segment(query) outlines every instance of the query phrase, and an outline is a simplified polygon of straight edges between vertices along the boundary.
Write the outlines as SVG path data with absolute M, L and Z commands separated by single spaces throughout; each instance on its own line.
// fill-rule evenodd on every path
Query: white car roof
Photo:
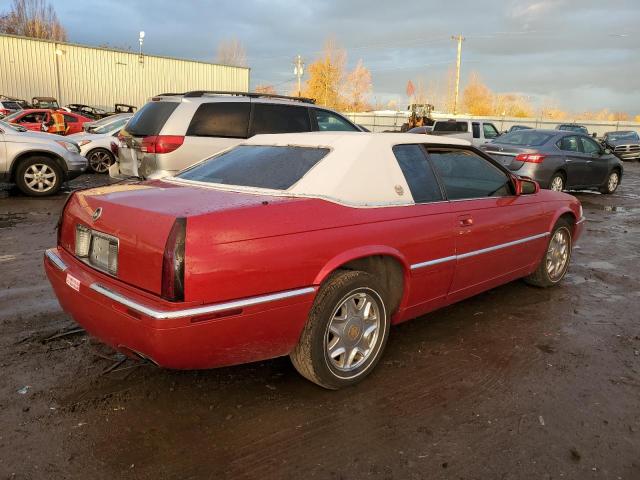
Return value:
M 330 152 L 292 187 L 282 193 L 287 195 L 322 198 L 342 204 L 365 207 L 378 206 L 405 205 L 414 203 L 410 190 L 392 149 L 395 145 L 410 144 L 434 144 L 456 146 L 470 146 L 470 141 L 440 136 L 392 133 L 336 132 L 313 132 L 309 133 L 267 135 L 257 135 L 245 141 L 243 145 L 299 146 L 322 148 L 329 148 Z

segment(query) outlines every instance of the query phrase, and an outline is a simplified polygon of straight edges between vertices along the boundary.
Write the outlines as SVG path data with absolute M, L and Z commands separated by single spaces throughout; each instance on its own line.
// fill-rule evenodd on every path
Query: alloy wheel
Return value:
M 107 152 L 103 151 L 96 151 L 91 154 L 89 160 L 90 166 L 95 172 L 100 173 L 104 173 L 108 170 L 112 163 L 111 156 Z
M 552 180 L 550 188 L 551 190 L 559 192 L 563 191 L 564 187 L 564 182 L 562 176 L 558 175 L 557 174 Z
M 612 172 L 609 177 L 608 182 L 608 188 L 609 192 L 613 192 L 617 188 L 619 181 L 619 176 L 617 172 Z
M 42 163 L 36 163 L 29 166 L 24 173 L 24 178 L 26 186 L 35 192 L 42 193 L 49 191 L 56 185 L 57 179 L 57 174 L 50 166 Z
M 347 296 L 334 311 L 331 319 L 328 325 L 325 337 L 325 351 L 327 358 L 333 367 L 342 372 L 350 372 L 362 366 L 371 356 L 375 349 L 381 329 L 381 321 L 380 308 L 376 299 L 368 293 L 360 291 Z
M 565 226 L 555 231 L 549 244 L 545 260 L 546 264 L 547 273 L 552 282 L 556 282 L 560 280 L 564 274 L 568 265 L 570 254 L 570 243 L 571 239 L 569 231 Z

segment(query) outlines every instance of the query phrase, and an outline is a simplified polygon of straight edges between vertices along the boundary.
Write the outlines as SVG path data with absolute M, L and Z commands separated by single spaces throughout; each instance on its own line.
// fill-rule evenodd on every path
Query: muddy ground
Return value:
M 520 479 L 571 478 L 640 479 L 640 456 L 640 164 L 627 164 L 627 174 L 615 196 L 578 192 L 587 216 L 586 231 L 574 254 L 570 275 L 560 287 L 541 291 L 518 281 L 393 329 L 385 356 L 375 372 L 358 387 L 337 392 L 324 391 L 297 375 L 287 358 L 212 371 L 174 372 L 127 360 L 78 331 L 59 307 L 42 270 L 42 251 L 55 243 L 54 225 L 67 194 L 48 199 L 29 199 L 0 188 L 0 479 L 122 478 L 139 479 L 260 479 L 273 478 L 364 479 Z M 72 187 L 104 181 L 105 177 L 83 176 Z

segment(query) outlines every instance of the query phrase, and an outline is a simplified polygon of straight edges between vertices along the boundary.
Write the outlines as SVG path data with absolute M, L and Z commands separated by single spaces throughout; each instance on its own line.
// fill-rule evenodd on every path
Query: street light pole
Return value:
M 144 63 L 144 60 L 142 52 L 143 42 L 145 37 L 145 33 L 144 31 L 140 31 L 139 34 L 139 63 Z
M 63 104 L 61 96 L 61 81 L 60 76 L 59 57 L 64 54 L 63 50 L 59 49 L 57 43 L 54 43 L 55 65 L 56 83 L 57 100 L 61 106 Z
M 297 77 L 297 87 L 298 97 L 301 97 L 301 79 L 304 72 L 304 64 L 300 55 L 297 55 L 296 59 L 294 61 L 294 73 Z
M 462 43 L 465 39 L 462 35 L 459 35 L 450 37 L 458 42 L 457 51 L 456 74 L 455 93 L 453 111 L 454 116 L 457 114 L 457 110 L 459 94 L 460 73 L 461 67 L 461 61 Z

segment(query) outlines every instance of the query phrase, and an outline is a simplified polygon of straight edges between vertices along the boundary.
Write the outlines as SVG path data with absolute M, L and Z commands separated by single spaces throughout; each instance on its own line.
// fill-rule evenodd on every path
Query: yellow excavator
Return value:
M 408 106 L 408 110 L 411 112 L 408 119 L 408 122 L 404 123 L 401 128 L 401 132 L 406 132 L 411 129 L 417 127 L 433 125 L 434 121 L 431 115 L 434 109 L 433 104 L 419 104 L 413 103 Z

